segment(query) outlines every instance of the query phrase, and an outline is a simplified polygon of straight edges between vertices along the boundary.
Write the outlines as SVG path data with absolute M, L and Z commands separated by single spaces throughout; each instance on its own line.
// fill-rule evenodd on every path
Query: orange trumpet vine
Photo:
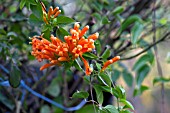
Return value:
M 42 9 L 43 13 L 43 19 L 46 24 L 50 24 L 49 23 L 48 21 L 52 18 L 56 18 L 61 12 L 61 10 L 59 10 L 59 7 L 54 8 L 54 11 L 52 6 L 51 5 L 48 12 L 46 12 L 46 8 L 44 4 L 41 2 Z
M 49 67 L 53 65 L 61 65 L 62 62 L 68 62 L 77 58 L 80 57 L 84 63 L 86 71 L 86 75 L 90 75 L 92 71 L 92 70 L 89 66 L 88 61 L 85 60 L 82 56 L 83 54 L 87 52 L 91 52 L 94 48 L 95 49 L 94 41 L 99 37 L 99 33 L 95 33 L 86 38 L 84 38 L 84 34 L 88 31 L 89 27 L 90 26 L 85 26 L 82 30 L 78 29 L 80 28 L 80 25 L 77 23 L 75 23 L 74 28 L 70 29 L 70 32 L 71 36 L 64 36 L 65 42 L 63 42 L 58 38 L 51 35 L 50 39 L 52 40 L 50 41 L 49 41 L 44 38 L 43 39 L 43 35 L 39 36 L 34 36 L 32 39 L 31 45 L 32 43 L 32 55 L 34 55 L 37 59 L 39 61 L 46 59 L 50 61 L 50 63 L 46 64 L 39 69 L 42 70 Z M 55 9 L 50 9 L 49 12 L 50 15 L 53 10 L 54 13 Z
M 103 71 L 110 65 L 119 60 L 120 60 L 120 56 L 117 56 L 105 62 L 101 70 L 102 71 Z

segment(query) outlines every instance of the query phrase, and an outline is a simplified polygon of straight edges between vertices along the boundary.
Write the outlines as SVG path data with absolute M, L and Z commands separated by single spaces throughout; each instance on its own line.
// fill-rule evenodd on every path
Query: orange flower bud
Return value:
M 49 8 L 48 14 L 48 18 L 49 20 L 51 16 L 53 11 L 53 7 L 52 6 Z
M 46 18 L 47 17 L 43 17 L 44 22 L 47 24 L 48 24 L 48 22 Z
M 61 12 L 61 10 L 60 10 L 56 12 L 54 16 L 55 19 Z
M 74 30 L 78 31 L 80 27 L 80 25 L 76 22 L 74 25 Z
M 41 67 L 40 69 L 41 71 L 44 70 L 44 69 L 49 67 L 55 65 L 55 63 L 48 63 L 50 64 L 46 64 L 42 66 Z
M 82 56 L 81 54 L 80 56 L 85 66 L 85 69 L 86 75 L 90 75 L 93 70 L 90 68 L 88 63 Z
M 111 64 L 112 64 L 117 61 L 120 60 L 120 56 L 117 56 L 105 62 L 101 70 L 102 71 L 103 71 Z
M 88 39 L 91 39 L 96 40 L 98 38 L 99 34 L 98 32 L 94 34 L 93 34 L 88 37 Z
M 84 27 L 81 32 L 79 36 L 82 37 L 86 32 L 89 28 L 88 24 L 87 26 Z
M 52 15 L 54 15 L 59 9 L 59 7 L 57 7 L 53 10 Z

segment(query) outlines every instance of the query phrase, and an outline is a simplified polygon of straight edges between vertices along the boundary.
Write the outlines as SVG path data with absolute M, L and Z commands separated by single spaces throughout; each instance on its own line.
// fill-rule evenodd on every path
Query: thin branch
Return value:
M 63 81 L 63 93 L 64 101 L 64 105 L 67 106 L 68 104 L 68 100 L 69 94 L 68 93 L 68 89 L 67 76 L 65 70 L 63 70 L 63 75 L 62 73 Z
M 21 102 L 19 101 L 17 101 L 16 108 L 16 113 L 20 113 L 21 107 Z
M 123 50 L 127 50 L 132 44 L 130 41 L 123 47 L 122 48 L 123 44 L 124 43 L 120 44 L 120 46 L 115 49 L 115 54 L 118 54 L 121 55 L 119 54 L 125 51 Z M 144 38 L 149 35 L 155 30 L 153 28 L 146 33 L 141 36 L 143 38 Z M 158 26 L 157 29 L 159 29 L 165 27 L 164 25 L 160 25 L 162 26 Z M 137 47 L 138 46 L 134 47 L 137 48 Z M 145 29 L 147 26 L 144 28 Z M 144 44 L 143 46 L 145 46 Z M 149 24 L 148 25 L 149 27 Z M 120 48 L 120 49 L 119 50 L 119 48 Z
M 93 96 L 92 87 L 92 79 L 90 75 L 90 91 L 91 99 L 94 100 Z M 95 106 L 94 101 L 93 102 L 92 101 L 95 113 L 97 113 Z
M 75 81 L 69 90 L 69 94 L 72 94 L 73 92 L 80 83 L 82 79 L 83 78 L 79 77 L 78 80 Z
M 152 19 L 153 17 L 153 23 L 152 21 L 154 31 L 153 34 L 153 43 L 157 42 L 156 41 L 156 8 L 155 10 L 156 6 L 156 0 L 154 0 L 153 5 L 153 10 L 152 8 L 153 15 Z M 159 76 L 163 77 L 163 74 L 160 62 L 159 61 L 158 54 L 158 50 L 156 44 L 154 47 L 156 61 L 157 63 L 157 68 Z M 164 94 L 165 96 L 164 92 L 165 88 L 164 90 L 164 83 L 161 83 L 161 113 L 164 113 L 164 105 L 165 107 L 164 103 L 165 105 L 164 98 Z
M 131 59 L 136 57 L 147 51 L 148 50 L 153 47 L 157 44 L 165 40 L 167 37 L 170 38 L 170 32 L 166 33 L 162 38 L 157 41 L 149 45 L 148 47 L 145 48 L 144 50 L 134 55 L 129 57 L 121 58 L 121 60 L 128 60 L 128 59 Z M 169 36 L 169 37 L 168 37 Z

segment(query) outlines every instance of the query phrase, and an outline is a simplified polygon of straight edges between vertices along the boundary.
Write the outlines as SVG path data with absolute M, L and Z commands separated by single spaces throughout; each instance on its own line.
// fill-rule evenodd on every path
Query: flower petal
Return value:
M 90 75 L 92 71 L 92 69 L 90 68 L 88 63 L 87 60 L 85 60 L 82 56 L 81 54 L 80 56 L 85 66 L 86 75 Z
M 49 67 L 55 65 L 55 63 L 48 63 L 50 64 L 46 64 L 42 66 L 41 67 L 40 69 L 41 71 L 44 70 L 44 69 Z

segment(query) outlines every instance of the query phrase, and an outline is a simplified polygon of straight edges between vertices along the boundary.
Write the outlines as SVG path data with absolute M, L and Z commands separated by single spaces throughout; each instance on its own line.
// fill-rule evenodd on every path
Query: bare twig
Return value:
M 82 78 L 79 77 L 78 80 L 75 81 L 69 90 L 69 93 L 72 94 L 75 89 L 80 83 L 82 79 Z
M 169 32 L 165 34 L 162 38 L 155 42 L 151 44 L 150 45 L 140 52 L 132 56 L 124 58 L 121 58 L 121 60 L 126 60 L 134 58 L 140 55 L 145 52 L 159 43 L 165 40 L 166 38 L 167 40 L 167 36 L 169 39 L 170 37 L 170 32 Z M 169 37 L 168 37 L 168 36 L 169 36 Z
M 90 75 L 90 91 L 91 99 L 94 100 L 93 96 L 92 87 L 92 80 Z M 95 106 L 94 101 L 92 101 L 95 113 L 97 113 Z
M 64 105 L 67 106 L 68 102 L 68 89 L 67 78 L 65 70 L 63 70 L 63 75 L 62 73 L 63 79 L 63 93 L 64 101 Z
M 21 105 L 21 101 L 17 101 L 16 108 L 16 113 L 20 113 Z
M 157 42 L 156 41 L 156 8 L 155 10 L 156 6 L 156 0 L 154 0 L 153 5 L 153 11 L 152 9 L 153 13 L 153 18 L 152 16 L 153 20 L 153 30 L 154 28 L 153 37 L 153 43 Z M 157 68 L 159 76 L 163 77 L 163 74 L 160 62 L 159 61 L 158 54 L 158 50 L 156 44 L 154 47 L 156 61 L 157 63 Z M 161 83 L 161 113 L 164 113 L 164 102 L 165 104 L 164 99 L 164 83 Z

